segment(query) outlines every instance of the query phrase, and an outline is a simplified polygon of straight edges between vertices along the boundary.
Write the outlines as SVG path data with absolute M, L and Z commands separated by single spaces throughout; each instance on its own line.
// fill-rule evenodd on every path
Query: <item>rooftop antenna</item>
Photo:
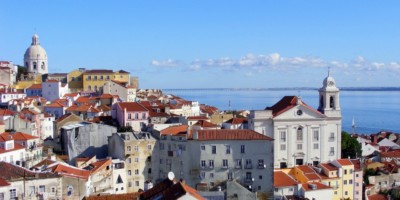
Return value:
M 328 78 L 330 75 L 330 65 L 328 68 Z

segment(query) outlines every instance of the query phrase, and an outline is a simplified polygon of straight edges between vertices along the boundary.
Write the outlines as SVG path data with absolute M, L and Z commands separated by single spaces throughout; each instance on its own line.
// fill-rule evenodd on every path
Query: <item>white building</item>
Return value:
M 318 111 L 304 103 L 300 97 L 292 96 L 284 96 L 281 100 L 271 107 L 268 107 L 264 110 L 252 110 L 249 117 L 249 128 L 256 131 L 264 134 L 275 139 L 274 146 L 274 168 L 290 168 L 296 165 L 311 164 L 316 165 L 321 162 L 327 162 L 341 157 L 341 114 L 339 100 L 339 89 L 336 87 L 334 79 L 328 74 L 323 83 L 323 87 L 319 89 L 319 95 L 320 99 Z
M 30 47 L 28 47 L 24 55 L 24 62 L 25 66 L 27 69 L 28 73 L 39 74 L 47 74 L 48 72 L 48 61 L 47 54 L 43 47 L 40 46 L 39 39 L 38 35 L 34 34 L 32 38 L 32 42 Z
M 135 102 L 136 96 L 136 88 L 125 83 L 120 82 L 112 80 L 108 81 L 107 81 L 103 87 L 103 94 L 105 94 L 118 95 L 120 99 L 125 102 Z
M 24 98 L 26 97 L 26 94 L 24 93 L 14 91 L 16 90 L 7 89 L 4 91 L 0 92 L 0 104 L 4 106 L 9 104 L 7 103 L 12 100 Z
M 11 62 L 5 61 L 0 61 L 0 84 L 8 85 L 12 85 L 16 83 L 16 79 L 18 70 L 18 67 Z
M 235 180 L 239 183 L 252 191 L 261 192 L 272 195 L 273 185 L 273 142 L 271 138 L 253 131 L 249 130 L 190 130 L 189 134 L 183 133 L 179 125 L 175 128 L 171 126 L 167 132 L 163 131 L 159 143 L 159 157 L 152 158 L 152 162 L 158 163 L 159 170 L 154 172 L 161 178 L 166 177 L 168 172 L 172 171 L 176 176 L 177 180 L 182 179 L 191 187 L 206 189 L 217 187 L 217 184 L 230 180 Z
M 62 84 L 60 81 L 56 80 L 47 80 L 47 81 L 42 83 L 42 97 L 49 101 L 52 101 L 56 99 L 59 99 L 69 92 L 69 89 L 67 84 Z

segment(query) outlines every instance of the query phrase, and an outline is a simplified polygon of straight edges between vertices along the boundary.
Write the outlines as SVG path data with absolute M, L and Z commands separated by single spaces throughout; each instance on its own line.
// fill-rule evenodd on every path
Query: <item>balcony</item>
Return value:
M 252 167 L 253 169 L 252 164 L 246 164 L 245 167 L 245 169 L 252 169 Z

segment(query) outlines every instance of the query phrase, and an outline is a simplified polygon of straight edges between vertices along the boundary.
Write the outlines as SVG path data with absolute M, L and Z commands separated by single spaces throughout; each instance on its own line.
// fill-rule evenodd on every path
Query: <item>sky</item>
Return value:
M 15 64 L 23 64 L 23 54 L 30 44 L 33 33 L 39 35 L 40 43 L 47 53 L 49 61 L 49 73 L 66 73 L 78 68 L 125 70 L 140 79 L 140 88 L 156 88 L 160 89 L 183 88 L 262 88 L 285 87 L 321 87 L 329 68 L 339 87 L 360 87 L 381 86 L 400 87 L 400 9 L 400 1 L 363 1 L 359 0 L 349 1 L 340 0 L 336 1 L 245 1 L 227 0 L 179 1 L 174 0 L 164 1 L 101 1 L 46 1 L 42 0 L 26 1 L 0 1 L 2 13 L 0 20 L 2 27 L 0 34 L 0 60 L 11 61 Z

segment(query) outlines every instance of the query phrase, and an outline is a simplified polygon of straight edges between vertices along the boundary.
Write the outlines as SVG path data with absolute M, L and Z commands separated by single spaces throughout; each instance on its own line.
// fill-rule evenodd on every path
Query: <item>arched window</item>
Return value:
M 25 66 L 28 67 L 28 62 L 25 62 Z
M 98 90 L 97 86 L 94 86 L 94 91 L 98 92 L 96 91 Z
M 33 69 L 36 70 L 37 68 L 37 63 L 35 62 L 33 62 Z
M 88 91 L 91 91 L 91 86 L 89 84 L 88 89 Z
M 334 96 L 330 96 L 330 108 L 335 108 Z
M 302 141 L 303 139 L 303 128 L 302 127 L 298 127 L 297 132 L 297 141 Z
M 320 107 L 323 108 L 324 104 L 323 99 L 323 95 L 321 95 L 320 98 Z
M 41 69 L 44 70 L 45 70 L 45 64 L 46 63 L 42 62 Z

